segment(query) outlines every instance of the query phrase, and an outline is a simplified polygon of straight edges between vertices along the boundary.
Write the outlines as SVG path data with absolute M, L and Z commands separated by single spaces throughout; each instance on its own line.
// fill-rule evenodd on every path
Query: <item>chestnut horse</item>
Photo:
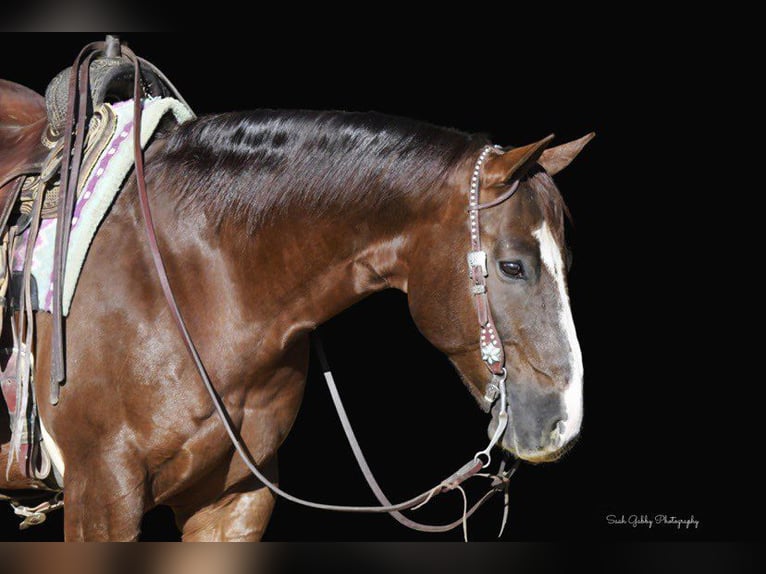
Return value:
M 479 335 L 466 264 L 470 244 L 467 206 L 472 170 L 487 141 L 483 137 L 372 113 L 260 111 L 201 117 L 154 137 L 146 152 L 146 179 L 159 242 L 173 290 L 208 373 L 255 461 L 271 480 L 277 481 L 277 453 L 295 419 L 304 392 L 311 330 L 373 292 L 394 287 L 407 293 L 412 317 L 423 335 L 452 361 L 471 394 L 486 411 L 484 395 L 491 378 L 479 351 Z M 233 448 L 175 328 L 152 263 L 140 213 L 135 178 L 132 174 L 92 243 L 66 323 L 67 380 L 56 407 L 49 401 L 50 314 L 38 313 L 35 389 L 42 421 L 55 446 L 52 457 L 64 468 L 65 540 L 129 540 L 138 538 L 143 514 L 158 504 L 171 506 L 184 540 L 259 540 L 276 502 L 272 492 L 254 479 Z M 482 201 L 490 201 L 518 184 L 514 197 L 482 213 L 482 241 L 487 254 L 487 293 L 505 356 L 508 424 L 499 444 L 520 459 L 538 462 L 556 460 L 577 438 L 582 418 L 582 361 L 566 290 L 565 206 L 551 176 L 568 165 L 586 143 L 586 139 L 547 149 L 548 140 L 490 155 L 480 173 Z M 500 405 L 492 407 L 489 434 L 497 427 Z M 0 489 L 25 486 L 13 474 Z

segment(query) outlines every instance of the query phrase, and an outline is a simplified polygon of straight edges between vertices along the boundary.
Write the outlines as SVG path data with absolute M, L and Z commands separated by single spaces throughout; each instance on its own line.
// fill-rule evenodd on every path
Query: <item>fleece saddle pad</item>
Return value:
M 68 314 L 79 276 L 90 245 L 99 226 L 134 165 L 134 144 L 133 99 L 113 104 L 104 104 L 116 118 L 116 125 L 109 140 L 92 163 L 87 177 L 79 183 L 80 187 L 73 214 L 63 287 L 63 314 Z M 41 310 L 51 312 L 53 293 L 53 255 L 57 221 L 53 219 L 43 219 L 33 251 L 31 271 L 37 283 L 38 303 Z M 162 119 L 170 113 L 179 124 L 194 117 L 192 112 L 180 102 L 172 98 L 151 98 L 144 101 L 141 122 L 141 145 L 144 149 Z M 14 251 L 13 266 L 14 272 L 23 269 L 29 230 L 27 230 L 17 243 Z

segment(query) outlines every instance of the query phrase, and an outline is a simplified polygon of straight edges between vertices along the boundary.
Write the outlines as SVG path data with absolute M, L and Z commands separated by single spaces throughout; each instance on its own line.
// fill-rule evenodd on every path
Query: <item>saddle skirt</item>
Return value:
M 81 172 L 72 222 L 63 289 L 63 314 L 68 315 L 79 276 L 92 240 L 102 221 L 133 167 L 133 100 L 112 104 L 102 103 L 95 113 Z M 58 169 L 61 159 L 60 153 L 53 153 L 44 166 L 35 191 L 21 192 L 27 204 L 44 185 L 43 217 L 33 251 L 31 268 L 37 287 L 39 309 L 50 312 L 52 308 L 54 243 L 57 221 L 55 217 L 58 198 L 58 183 L 46 184 L 45 180 Z M 174 98 L 151 98 L 144 100 L 141 127 L 141 146 L 146 146 L 163 118 L 170 113 L 179 125 L 195 116 L 190 109 Z M 13 249 L 13 271 L 21 271 L 24 266 L 29 229 L 17 239 Z
M 48 140 L 46 131 L 40 140 L 51 151 L 43 164 L 39 175 L 27 177 L 22 187 L 20 195 L 20 209 L 21 215 L 31 213 L 35 197 L 40 189 L 44 193 L 41 214 L 42 219 L 56 218 L 60 187 L 60 170 L 63 157 L 64 137 L 54 141 Z M 94 169 L 94 165 L 102 155 L 105 149 L 112 141 L 117 123 L 117 117 L 112 106 L 105 104 L 101 104 L 94 111 L 90 119 L 85 145 L 85 152 L 83 157 L 77 189 L 78 199 L 82 194 L 86 181 Z

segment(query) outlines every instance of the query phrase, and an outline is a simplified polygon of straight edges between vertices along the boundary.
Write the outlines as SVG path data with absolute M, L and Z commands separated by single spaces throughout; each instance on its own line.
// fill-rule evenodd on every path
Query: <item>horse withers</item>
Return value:
M 481 407 L 488 409 L 487 386 L 498 379 L 487 369 L 466 255 L 471 249 L 469 197 L 477 158 L 487 144 L 484 138 L 376 113 L 264 111 L 203 116 L 157 136 L 146 151 L 146 179 L 159 240 L 173 291 L 207 370 L 235 426 L 256 461 L 270 479 L 277 481 L 277 452 L 297 416 L 307 374 L 309 333 L 322 323 L 368 295 L 389 287 L 406 291 L 413 319 L 426 338 L 449 357 Z M 261 538 L 274 505 L 274 494 L 253 478 L 232 447 L 176 331 L 153 268 L 140 214 L 135 178 L 132 174 L 91 244 L 66 323 L 66 380 L 57 406 L 48 401 L 50 315 L 39 312 L 34 384 L 41 418 L 49 437 L 51 456 L 63 472 L 66 540 L 137 539 L 143 513 L 160 503 L 172 507 L 185 540 L 253 540 Z M 564 203 L 550 176 L 569 164 L 589 138 L 548 149 L 548 141 L 489 154 L 478 176 L 481 201 L 487 204 L 517 186 L 511 199 L 479 212 L 481 240 L 486 257 L 486 300 L 504 356 L 507 426 L 499 444 L 521 459 L 537 462 L 557 459 L 576 439 L 582 419 L 582 362 L 568 301 L 565 278 Z M 496 402 L 488 432 L 493 435 L 501 413 Z

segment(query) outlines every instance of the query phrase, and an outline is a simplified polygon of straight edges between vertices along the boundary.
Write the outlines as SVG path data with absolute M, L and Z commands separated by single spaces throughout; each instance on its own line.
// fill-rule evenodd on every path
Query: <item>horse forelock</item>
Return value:
M 543 219 L 547 223 L 553 237 L 562 249 L 566 249 L 565 232 L 565 220 L 572 221 L 571 214 L 559 190 L 551 177 L 541 167 L 537 166 L 527 175 L 526 181 L 532 191 L 532 195 L 541 211 Z

